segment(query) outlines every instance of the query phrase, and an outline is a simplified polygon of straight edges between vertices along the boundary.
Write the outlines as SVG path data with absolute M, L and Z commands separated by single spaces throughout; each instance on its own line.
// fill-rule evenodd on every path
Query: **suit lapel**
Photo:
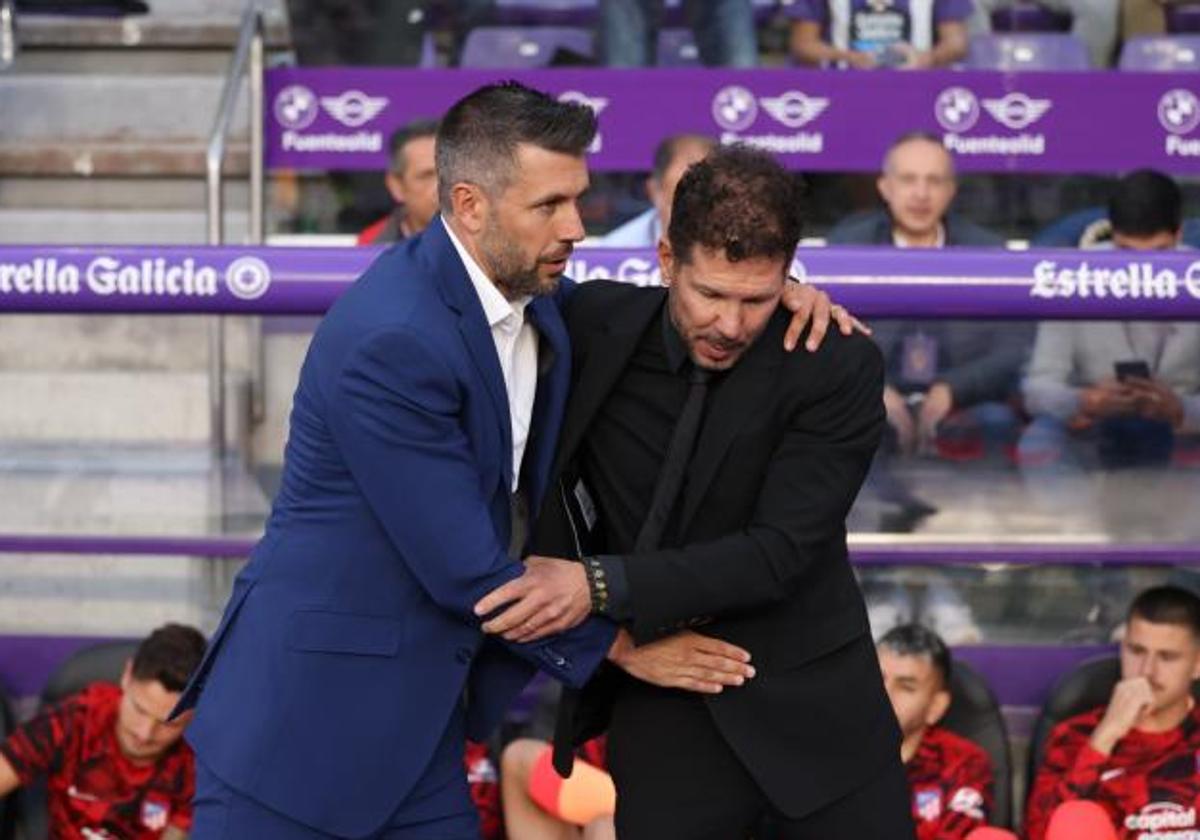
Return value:
M 695 450 L 695 456 L 688 467 L 679 532 L 684 535 L 732 443 L 749 418 L 755 415 L 769 399 L 776 380 L 777 369 L 782 359 L 782 328 L 775 328 L 781 319 L 776 317 L 747 353 L 729 372 L 719 388 L 710 396 L 705 418 Z
M 551 298 L 537 297 L 528 306 L 526 314 L 538 334 L 538 375 L 530 438 L 527 444 L 525 459 L 531 513 L 538 510 L 548 481 L 556 443 L 559 435 L 570 384 L 570 349 L 568 336 L 556 304 Z
M 484 383 L 501 429 L 504 443 L 501 458 L 507 487 L 512 487 L 512 441 L 511 418 L 507 393 L 494 341 L 480 301 L 463 263 L 444 227 L 444 223 L 439 216 L 424 233 L 423 245 L 428 245 L 427 255 L 439 279 L 439 288 L 447 305 L 459 315 L 458 328 L 470 355 Z
M 630 295 L 628 304 L 612 308 L 588 340 L 587 355 L 577 376 L 568 406 L 554 471 L 558 474 L 574 455 L 590 423 L 603 401 L 611 391 L 635 350 L 639 339 L 651 321 L 658 313 L 665 298 L 665 289 L 658 294 L 642 291 Z

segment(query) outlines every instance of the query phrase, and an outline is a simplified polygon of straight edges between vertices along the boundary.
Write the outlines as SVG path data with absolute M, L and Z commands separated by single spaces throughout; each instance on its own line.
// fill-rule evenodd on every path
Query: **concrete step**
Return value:
M 198 372 L 122 371 L 100 370 L 92 371 L 0 371 L 0 393 L 6 394 L 0 405 L 0 439 L 15 445 L 83 444 L 96 445 L 112 444 L 205 445 L 209 439 L 210 422 L 208 376 Z M 250 424 L 250 391 L 247 377 L 236 372 L 226 376 L 226 425 L 228 445 L 242 454 L 248 451 Z
M 149 14 L 114 18 L 22 13 L 18 16 L 19 43 L 22 50 L 69 47 L 88 49 L 104 48 L 129 50 L 162 48 L 181 49 L 229 49 L 236 41 L 239 24 L 246 4 L 245 0 L 159 0 L 150 3 Z M 264 12 L 265 33 L 268 43 L 274 46 L 283 46 L 289 43 L 285 0 L 258 0 Z
M 146 211 L 152 208 L 156 214 L 162 211 L 196 211 L 206 205 L 206 189 L 204 180 L 198 177 L 149 176 L 125 177 L 112 176 L 83 179 L 72 175 L 52 176 L 22 176 L 10 175 L 0 180 L 0 208 L 13 208 L 24 212 L 50 209 L 80 211 Z M 242 210 L 248 206 L 248 184 L 244 178 L 227 178 L 224 191 L 226 208 Z
M 204 74 L 173 74 L 154 77 L 40 74 L 34 73 L 0 76 L 0 139 L 5 142 L 62 137 L 110 142 L 135 140 L 182 141 L 206 138 L 212 126 L 224 79 Z M 233 136 L 246 136 L 245 83 L 238 101 L 243 105 L 232 126 Z
M 152 244 L 169 245 L 205 244 L 206 240 L 206 215 L 204 209 L 184 210 L 111 211 L 9 207 L 0 209 L 0 245 L 24 244 L 57 245 L 82 244 Z M 225 215 L 226 242 L 239 243 L 247 241 L 249 233 L 247 212 L 232 210 Z

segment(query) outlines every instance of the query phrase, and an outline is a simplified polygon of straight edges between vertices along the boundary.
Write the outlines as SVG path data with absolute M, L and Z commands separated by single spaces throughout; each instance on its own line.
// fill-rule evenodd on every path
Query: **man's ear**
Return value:
M 948 690 L 943 688 L 935 694 L 926 716 L 926 725 L 932 726 L 938 723 L 944 716 L 948 710 L 951 704 L 951 696 Z
M 385 175 L 385 185 L 394 202 L 399 205 L 404 204 L 406 197 L 402 179 L 394 173 L 390 172 Z
M 484 229 L 489 212 L 490 200 L 487 194 L 479 185 L 466 181 L 453 184 L 450 193 L 452 214 L 471 235 L 477 235 Z
M 648 176 L 645 182 L 645 188 L 647 196 L 652 204 L 657 209 L 662 196 L 662 188 L 657 178 L 653 176 Z
M 125 661 L 120 680 L 120 685 L 123 691 L 127 690 L 133 680 L 132 665 L 132 658 Z
M 660 269 L 660 276 L 661 282 L 664 287 L 669 287 L 673 281 L 677 266 L 671 246 L 665 235 L 659 238 L 657 247 Z

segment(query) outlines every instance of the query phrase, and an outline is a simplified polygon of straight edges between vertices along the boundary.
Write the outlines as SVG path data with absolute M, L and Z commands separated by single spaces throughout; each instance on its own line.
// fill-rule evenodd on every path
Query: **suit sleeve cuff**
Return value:
M 597 555 L 584 558 L 592 606 L 593 613 L 605 616 L 616 622 L 626 622 L 632 618 L 632 607 L 623 557 L 611 555 Z

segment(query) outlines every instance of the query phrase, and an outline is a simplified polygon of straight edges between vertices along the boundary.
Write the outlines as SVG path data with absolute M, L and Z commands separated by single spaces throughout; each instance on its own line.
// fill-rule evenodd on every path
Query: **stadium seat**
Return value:
M 1063 720 L 1097 707 L 1106 705 L 1120 676 L 1120 657 L 1106 654 L 1086 660 L 1059 678 L 1053 686 L 1035 724 L 1030 740 L 1027 776 L 1030 790 L 1037 771 L 1041 765 L 1045 754 L 1046 743 L 1053 728 Z M 1193 684 L 1193 696 L 1200 700 L 1200 682 Z
M 133 657 L 138 645 L 137 641 L 101 642 L 78 650 L 64 661 L 50 676 L 40 698 L 40 708 L 52 705 L 61 701 L 92 683 L 100 681 L 117 682 L 120 678 L 125 662 Z M 39 781 L 21 789 L 17 796 L 20 833 L 23 840 L 44 840 L 48 835 L 46 793 L 44 781 Z
M 1020 33 L 1022 34 L 983 35 L 972 38 L 965 66 L 970 69 L 983 69 L 1007 71 L 1059 70 L 1089 70 L 1090 64 L 1085 46 L 1080 40 L 1069 34 L 1045 33 Z
M 699 52 L 692 33 L 689 29 L 677 28 L 661 29 L 658 36 L 657 53 L 657 65 L 665 67 L 683 67 L 700 65 Z
M 995 781 L 995 800 L 990 824 L 1006 827 L 1011 826 L 1013 813 L 1012 762 L 1006 727 L 996 697 L 984 678 L 962 659 L 956 659 L 953 666 L 950 689 L 952 698 L 951 706 L 942 723 L 945 728 L 981 746 L 991 758 Z
M 1134 38 L 1125 42 L 1120 55 L 1118 65 L 1121 70 L 1166 72 L 1191 71 L 1200 70 L 1200 35 L 1187 36 L 1177 35 L 1173 36 L 1146 36 Z
M 1068 14 L 1059 14 L 1029 0 L 1019 0 L 1012 5 L 992 12 L 991 17 L 992 29 L 997 32 L 1066 32 L 1071 29 L 1072 17 Z
M 462 67 L 483 68 L 538 68 L 561 62 L 564 55 L 589 59 L 594 57 L 593 34 L 590 29 L 570 27 L 479 27 L 470 31 L 465 42 L 460 63 Z
M 1164 3 L 1167 33 L 1195 33 L 1200 32 L 1200 3 L 1176 3 Z
M 0 840 L 8 840 L 12 838 L 15 825 L 15 810 L 12 797 L 6 797 L 0 800 Z M 6 740 L 13 730 L 14 726 L 14 720 L 9 699 L 4 691 L 0 689 L 0 740 Z
M 1102 655 L 1084 661 L 1058 679 L 1052 687 L 1035 724 L 1030 740 L 1027 774 L 1028 788 L 1032 789 L 1033 781 L 1044 758 L 1046 742 L 1055 726 L 1066 719 L 1107 703 L 1120 674 L 1119 657 L 1112 655 Z

